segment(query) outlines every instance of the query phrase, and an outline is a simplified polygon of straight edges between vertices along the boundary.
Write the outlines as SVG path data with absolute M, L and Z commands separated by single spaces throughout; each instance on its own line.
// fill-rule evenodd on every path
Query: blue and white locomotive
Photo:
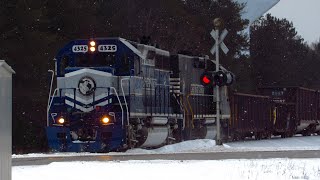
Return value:
M 54 151 L 80 152 L 84 151 L 93 152 L 103 152 L 138 147 L 156 147 L 185 140 L 199 138 L 208 138 L 213 139 L 215 135 L 215 110 L 214 95 L 212 91 L 212 86 L 203 86 L 199 80 L 201 75 L 208 71 L 209 67 L 214 67 L 214 62 L 204 57 L 197 57 L 179 54 L 173 55 L 166 51 L 152 46 L 130 41 L 120 38 L 98 38 L 85 40 L 73 40 L 59 51 L 55 58 L 55 70 L 53 71 L 47 112 L 47 135 L 49 148 Z M 225 89 L 222 87 L 222 118 L 227 120 L 230 116 Z

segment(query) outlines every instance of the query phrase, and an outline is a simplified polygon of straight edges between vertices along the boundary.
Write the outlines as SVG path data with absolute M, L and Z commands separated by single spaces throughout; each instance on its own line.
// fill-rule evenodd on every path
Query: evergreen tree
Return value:
M 318 41 L 313 43 L 311 48 L 315 51 L 316 54 L 320 56 L 320 37 Z
M 292 23 L 284 19 L 279 19 L 268 14 L 255 23 L 251 29 L 251 42 L 250 46 L 256 80 L 259 86 L 307 86 L 310 82 L 306 73 L 306 68 L 309 64 L 306 59 L 309 49 L 302 38 L 297 33 Z

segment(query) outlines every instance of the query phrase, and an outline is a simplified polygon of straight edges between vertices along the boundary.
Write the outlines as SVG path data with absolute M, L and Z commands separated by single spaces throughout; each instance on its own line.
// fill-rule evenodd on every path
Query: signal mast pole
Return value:
M 225 54 L 229 51 L 228 49 L 223 42 L 223 41 L 226 36 L 228 32 L 225 28 L 223 31 L 224 25 L 223 20 L 220 18 L 215 18 L 213 22 L 215 29 L 216 30 L 212 30 L 211 35 L 214 39 L 216 41 L 214 46 L 210 51 L 212 54 L 213 56 L 215 53 L 216 60 L 215 62 L 216 66 L 216 70 L 214 71 L 218 72 L 219 70 L 220 63 L 219 60 L 219 49 L 220 45 Z M 217 131 L 216 144 L 218 145 L 222 145 L 221 134 L 220 115 L 220 91 L 219 85 L 217 85 L 215 86 L 216 96 L 216 123 Z M 223 30 L 221 36 L 220 38 L 219 31 L 222 30 Z
M 217 135 L 217 139 L 216 141 L 217 145 L 222 145 L 220 127 L 220 95 L 219 86 L 216 85 L 215 87 L 216 93 L 216 117 Z M 219 58 L 219 43 L 216 43 L 216 71 L 219 71 L 219 63 L 220 65 Z M 216 25 L 216 23 L 213 24 L 216 26 L 216 42 L 219 42 L 219 29 Z

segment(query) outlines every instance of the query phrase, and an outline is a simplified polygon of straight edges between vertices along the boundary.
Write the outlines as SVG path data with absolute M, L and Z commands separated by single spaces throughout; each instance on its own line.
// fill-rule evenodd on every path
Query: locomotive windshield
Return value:
M 115 54 L 113 53 L 99 53 L 94 55 L 90 54 L 85 54 L 77 55 L 75 58 L 75 66 L 78 67 L 112 67 L 115 65 L 116 59 Z

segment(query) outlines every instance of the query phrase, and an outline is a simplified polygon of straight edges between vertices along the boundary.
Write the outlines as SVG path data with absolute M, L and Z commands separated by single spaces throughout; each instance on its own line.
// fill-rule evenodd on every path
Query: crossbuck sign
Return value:
M 226 54 L 230 51 L 229 50 L 228 48 L 223 41 L 227 35 L 228 33 L 228 32 L 225 28 L 222 32 L 220 38 L 218 32 L 219 31 L 212 30 L 210 34 L 211 34 L 211 35 L 215 40 L 216 41 L 214 46 L 212 47 L 210 51 L 213 56 L 216 52 L 216 46 L 219 45 L 223 52 Z

